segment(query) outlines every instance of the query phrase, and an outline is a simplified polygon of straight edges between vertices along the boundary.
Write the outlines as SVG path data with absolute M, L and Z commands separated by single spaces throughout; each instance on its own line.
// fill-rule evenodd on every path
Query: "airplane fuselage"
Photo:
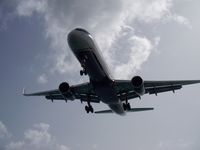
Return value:
M 68 36 L 68 43 L 72 51 L 79 61 L 81 65 L 84 70 L 84 72 L 88 74 L 91 83 L 97 96 L 101 99 L 101 101 L 105 103 L 116 113 L 121 115 L 125 114 L 121 100 L 117 97 L 117 95 L 116 90 L 115 90 L 113 85 L 114 81 L 112 79 L 107 66 L 103 60 L 99 50 L 94 40 L 90 34 L 86 31 L 82 29 L 78 28 L 71 31 Z

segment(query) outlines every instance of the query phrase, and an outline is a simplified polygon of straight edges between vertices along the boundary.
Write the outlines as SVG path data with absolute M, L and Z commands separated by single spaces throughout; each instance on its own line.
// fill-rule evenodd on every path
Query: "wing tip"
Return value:
M 22 96 L 23 94 L 25 97 L 25 94 L 26 96 L 25 91 L 27 89 L 23 88 L 22 92 Z
M 23 88 L 22 93 L 23 96 L 28 96 L 30 95 L 26 93 L 26 88 Z

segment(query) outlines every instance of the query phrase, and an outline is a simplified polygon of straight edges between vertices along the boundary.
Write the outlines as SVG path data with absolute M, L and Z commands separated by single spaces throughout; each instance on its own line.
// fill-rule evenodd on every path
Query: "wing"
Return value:
M 75 86 L 70 86 L 70 92 L 69 90 L 66 94 L 65 92 L 65 96 L 62 95 L 58 89 L 46 91 L 39 92 L 33 93 L 28 93 L 30 94 L 25 93 L 25 90 L 23 90 L 23 95 L 26 96 L 45 96 L 46 99 L 51 100 L 65 100 L 65 101 L 69 100 L 73 100 L 78 99 L 82 101 L 87 101 L 90 97 L 90 102 L 99 103 L 100 101 L 100 100 L 93 90 L 93 89 L 90 83 L 82 83 L 84 84 L 73 85 Z M 89 94 L 89 97 L 88 96 Z
M 183 85 L 186 85 L 200 83 L 200 80 L 174 80 L 170 81 L 144 81 L 145 93 L 146 94 L 156 94 L 164 92 L 172 91 L 174 92 L 176 90 L 181 89 Z M 115 80 L 115 85 L 114 85 L 118 94 L 118 98 L 119 96 L 122 101 L 129 99 L 139 97 L 133 90 L 132 84 L 130 80 Z

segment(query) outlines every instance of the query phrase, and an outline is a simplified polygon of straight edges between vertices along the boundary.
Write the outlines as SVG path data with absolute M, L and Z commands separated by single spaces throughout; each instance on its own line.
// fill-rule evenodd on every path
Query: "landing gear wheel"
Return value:
M 84 74 L 83 70 L 80 70 L 80 75 L 82 76 Z
M 128 111 L 132 109 L 131 108 L 130 103 L 123 103 L 123 105 L 124 111 Z
M 94 113 L 94 110 L 92 106 L 91 105 L 89 106 L 85 106 L 85 110 L 87 113 L 92 112 L 90 113 Z
M 84 72 L 84 75 L 87 75 L 86 69 Z
M 93 107 L 90 105 L 89 108 L 90 112 L 93 113 L 94 111 Z
M 88 114 L 90 111 L 88 106 L 85 106 L 85 109 Z
M 126 108 L 128 111 L 132 109 L 131 108 L 130 103 L 127 103 L 126 106 Z
M 124 104 L 123 102 L 123 108 L 125 112 L 127 109 L 125 102 Z
M 87 75 L 87 71 L 84 69 L 82 70 L 80 70 L 80 75 L 83 76 L 83 75 Z

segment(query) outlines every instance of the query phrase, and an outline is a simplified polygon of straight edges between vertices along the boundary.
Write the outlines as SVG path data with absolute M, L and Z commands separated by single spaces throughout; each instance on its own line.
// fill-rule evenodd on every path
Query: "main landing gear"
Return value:
M 90 103 L 90 96 L 88 96 L 87 104 L 89 104 L 85 106 L 85 110 L 87 113 L 92 112 L 90 113 L 94 113 L 94 110 Z
M 85 109 L 88 114 L 89 112 L 94 113 L 94 110 L 92 106 L 90 105 L 87 106 L 86 104 Z
M 129 104 L 127 99 L 125 104 L 124 102 L 123 105 L 124 111 L 128 111 L 131 110 L 130 102 Z

